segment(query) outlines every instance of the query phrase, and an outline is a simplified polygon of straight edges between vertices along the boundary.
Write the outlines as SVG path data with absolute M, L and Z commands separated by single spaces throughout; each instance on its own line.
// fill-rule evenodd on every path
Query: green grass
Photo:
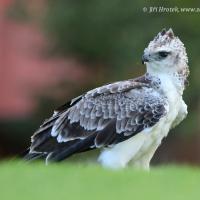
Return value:
M 129 167 L 125 170 L 115 171 L 107 170 L 95 165 L 73 164 L 66 163 L 60 164 L 54 164 L 47 166 L 41 163 L 27 164 L 16 162 L 2 162 L 0 165 L 0 200 L 57 200 L 91 200 L 107 199 L 122 200 L 158 200 L 191 200 L 200 198 L 200 169 L 197 168 L 169 166 L 165 167 L 154 168 L 149 172 L 139 171 Z

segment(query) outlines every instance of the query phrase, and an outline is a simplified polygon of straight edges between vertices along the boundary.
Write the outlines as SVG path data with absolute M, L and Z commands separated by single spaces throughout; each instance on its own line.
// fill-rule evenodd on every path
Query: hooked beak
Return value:
M 145 62 L 149 62 L 149 56 L 145 54 L 143 54 L 142 59 L 142 64 L 145 64 Z

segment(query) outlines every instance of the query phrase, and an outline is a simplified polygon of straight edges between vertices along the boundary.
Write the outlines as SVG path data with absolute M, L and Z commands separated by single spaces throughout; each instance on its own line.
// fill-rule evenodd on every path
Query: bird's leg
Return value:
M 147 170 L 147 172 L 150 168 L 150 162 L 155 152 L 159 146 L 161 142 L 162 141 L 157 141 L 153 143 L 149 149 L 140 155 L 139 155 L 134 159 L 131 161 L 131 163 L 135 168 Z
M 144 134 L 139 134 L 135 136 L 126 141 L 120 143 L 109 149 L 105 149 L 100 155 L 98 159 L 98 160 L 104 167 L 116 169 L 114 168 L 124 168 L 128 163 L 140 150 L 146 139 L 146 135 Z

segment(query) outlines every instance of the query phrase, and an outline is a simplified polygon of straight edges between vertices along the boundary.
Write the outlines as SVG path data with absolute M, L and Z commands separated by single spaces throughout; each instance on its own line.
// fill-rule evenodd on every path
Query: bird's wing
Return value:
M 167 104 L 166 99 L 146 82 L 139 79 L 134 80 L 129 80 L 106 85 L 92 90 L 77 98 L 54 113 L 52 117 L 44 122 L 44 123 L 32 137 L 32 144 L 31 148 L 32 152 L 38 151 L 43 152 L 50 152 L 58 154 L 60 148 L 66 153 L 67 149 L 70 149 L 71 154 L 89 149 L 112 145 L 123 141 L 131 137 L 141 131 L 156 124 L 167 112 L 166 108 Z M 68 157 L 62 152 L 62 156 L 57 156 L 57 160 L 64 157 Z M 45 145 L 48 140 L 48 145 Z

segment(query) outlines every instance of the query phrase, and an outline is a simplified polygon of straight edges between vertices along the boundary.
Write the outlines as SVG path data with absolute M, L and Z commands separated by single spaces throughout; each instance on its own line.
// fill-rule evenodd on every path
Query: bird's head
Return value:
M 144 53 L 142 57 L 142 62 L 147 65 L 147 72 L 157 73 L 155 72 L 164 73 L 168 73 L 172 74 L 174 73 L 183 75 L 183 76 L 187 77 L 189 73 L 188 66 L 188 60 L 186 50 L 183 43 L 180 40 L 177 36 L 175 36 L 171 28 L 167 31 L 164 29 L 160 32 L 158 34 L 149 44 L 147 48 L 145 48 Z

